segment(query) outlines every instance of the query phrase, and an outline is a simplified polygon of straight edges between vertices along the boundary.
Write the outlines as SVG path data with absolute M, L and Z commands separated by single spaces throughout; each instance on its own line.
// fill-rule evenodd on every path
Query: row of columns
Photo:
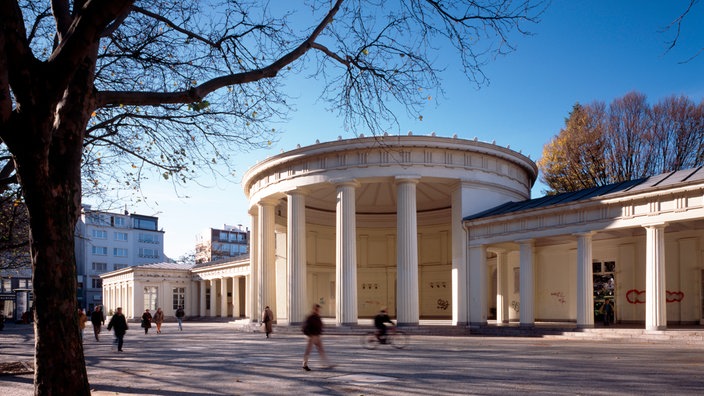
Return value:
M 236 318 L 244 315 L 249 317 L 248 312 L 241 312 L 240 307 L 240 280 L 241 276 L 233 276 L 210 279 L 203 279 L 199 281 L 199 287 L 198 310 L 193 314 L 197 316 L 208 317 L 226 317 L 231 316 Z M 229 289 L 228 284 L 232 285 L 232 302 L 228 303 L 227 293 Z M 207 306 L 207 290 L 210 290 L 210 307 Z M 217 293 L 218 289 L 220 294 L 220 300 L 217 299 Z M 232 315 L 230 315 L 230 307 L 232 307 Z M 246 282 L 248 277 L 244 277 Z
M 645 330 L 664 330 L 667 326 L 665 278 L 665 253 L 664 230 L 667 224 L 646 225 L 646 305 Z M 506 251 L 502 249 L 488 249 L 483 246 L 470 247 L 470 266 L 472 270 L 470 280 L 471 295 L 470 324 L 481 325 L 486 323 L 486 304 L 482 297 L 486 295 L 485 283 L 471 278 L 486 279 L 486 274 L 481 271 L 486 268 L 485 258 L 487 249 L 496 254 L 497 276 L 497 323 L 508 323 L 507 278 Z M 593 305 L 592 240 L 593 232 L 576 234 L 577 241 L 577 327 L 589 328 L 594 326 Z M 523 240 L 519 242 L 520 262 L 520 299 L 519 320 L 521 326 L 534 326 L 534 313 L 535 276 L 534 265 L 534 240 Z
M 417 234 L 416 186 L 419 180 L 418 176 L 400 176 L 396 178 L 398 204 L 397 223 L 397 320 L 400 325 L 417 325 L 419 320 Z M 336 322 L 340 325 L 356 324 L 358 319 L 357 298 L 356 200 L 355 193 L 360 184 L 355 179 L 336 182 L 336 291 Z M 307 305 L 306 282 L 306 245 L 305 188 L 287 192 L 287 271 L 285 316 L 291 324 L 302 323 L 310 309 Z M 276 201 L 262 200 L 257 205 L 257 211 L 252 216 L 253 231 L 252 246 L 252 291 L 256 297 L 252 309 L 252 320 L 257 321 L 264 306 L 269 305 L 276 313 L 275 273 L 274 222 Z
M 132 288 L 126 282 L 117 284 L 110 285 L 104 288 L 103 293 L 103 307 L 109 310 L 114 310 L 119 307 L 123 308 L 123 313 L 126 317 L 130 318 L 134 316 L 135 312 L 132 312 L 132 305 L 133 297 Z M 110 312 L 104 312 L 106 315 Z

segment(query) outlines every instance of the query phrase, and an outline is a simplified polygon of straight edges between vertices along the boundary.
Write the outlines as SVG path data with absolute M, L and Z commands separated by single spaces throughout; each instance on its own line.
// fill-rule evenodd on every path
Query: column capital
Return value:
M 302 195 L 304 196 L 309 194 L 310 193 L 310 189 L 306 187 L 296 187 L 296 188 L 289 190 L 285 191 L 286 194 L 290 196 L 295 195 Z
M 261 199 L 257 204 L 257 205 L 264 206 L 274 206 L 278 204 L 279 203 L 279 199 L 274 198 L 270 197 L 268 197 Z
M 489 252 L 497 255 L 505 253 L 509 250 L 508 249 L 502 248 L 492 247 L 488 247 L 486 250 Z
M 527 239 L 516 240 L 515 242 L 521 245 L 534 245 L 535 241 L 535 239 L 531 238 Z
M 420 182 L 421 176 L 419 175 L 398 175 L 394 177 L 395 184 L 410 183 L 417 184 Z
M 670 224 L 666 222 L 656 222 L 654 223 L 650 223 L 642 224 L 642 227 L 648 229 L 662 229 L 668 226 Z
M 597 233 L 595 232 L 597 231 L 585 231 L 587 232 L 583 232 L 573 233 L 572 235 L 576 237 L 590 237 Z
M 337 179 L 334 179 L 330 180 L 330 183 L 334 184 L 336 188 L 342 187 L 345 186 L 350 186 L 356 188 L 360 186 L 360 182 L 356 179 L 350 179 L 341 178 Z

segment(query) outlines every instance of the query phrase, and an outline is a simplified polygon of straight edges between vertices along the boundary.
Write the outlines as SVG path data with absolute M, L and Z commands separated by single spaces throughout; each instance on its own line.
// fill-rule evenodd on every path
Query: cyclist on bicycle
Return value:
M 380 312 L 375 316 L 374 320 L 374 324 L 377 330 L 376 336 L 380 343 L 385 344 L 386 342 L 387 326 L 384 324 L 389 323 L 393 327 L 394 323 L 391 320 L 387 312 L 386 308 L 382 308 Z

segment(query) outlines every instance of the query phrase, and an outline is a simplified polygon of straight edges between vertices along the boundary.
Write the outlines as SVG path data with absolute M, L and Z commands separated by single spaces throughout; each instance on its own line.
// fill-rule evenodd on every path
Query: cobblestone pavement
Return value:
M 161 335 L 152 331 L 146 336 L 135 323 L 127 333 L 123 354 L 111 350 L 112 335 L 104 331 L 100 343 L 94 340 L 90 326 L 86 329 L 84 346 L 89 379 L 94 395 L 427 395 L 494 395 L 521 394 L 552 395 L 658 395 L 663 394 L 704 395 L 704 344 L 691 345 L 665 342 L 620 342 L 531 338 L 413 336 L 408 349 L 396 350 L 384 345 L 372 352 L 361 348 L 358 335 L 324 335 L 324 344 L 331 359 L 336 366 L 332 369 L 322 369 L 317 353 L 313 353 L 310 373 L 300 369 L 305 340 L 304 335 L 280 332 L 267 339 L 260 333 L 236 333 L 232 324 L 225 323 L 186 322 L 181 333 L 173 322 L 165 324 Z M 0 333 L 0 362 L 32 361 L 33 337 L 31 326 L 11 325 Z M 0 396 L 23 396 L 33 394 L 32 374 L 0 375 Z

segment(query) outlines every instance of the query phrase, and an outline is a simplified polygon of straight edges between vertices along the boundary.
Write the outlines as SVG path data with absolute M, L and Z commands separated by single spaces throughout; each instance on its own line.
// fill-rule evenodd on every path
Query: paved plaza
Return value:
M 311 373 L 300 369 L 306 337 L 291 331 L 275 333 L 269 340 L 260 332 L 249 333 L 237 332 L 231 323 L 186 322 L 181 333 L 173 322 L 165 324 L 162 334 L 156 334 L 153 329 L 146 336 L 136 323 L 132 323 L 125 339 L 124 353 L 111 351 L 112 335 L 103 331 L 101 342 L 95 342 L 90 325 L 86 330 L 84 346 L 89 379 L 94 395 L 414 395 L 496 395 L 519 394 L 554 395 L 659 395 L 663 394 L 704 395 L 704 345 L 661 341 L 629 342 L 535 338 L 423 336 L 412 336 L 408 349 L 396 350 L 384 345 L 370 352 L 360 346 L 358 335 L 324 335 L 324 343 L 331 359 L 336 367 L 324 370 L 316 352 L 310 361 Z M 32 361 L 33 337 L 31 326 L 10 324 L 0 334 L 0 362 Z M 33 393 L 32 374 L 0 375 L 0 396 L 25 396 Z

